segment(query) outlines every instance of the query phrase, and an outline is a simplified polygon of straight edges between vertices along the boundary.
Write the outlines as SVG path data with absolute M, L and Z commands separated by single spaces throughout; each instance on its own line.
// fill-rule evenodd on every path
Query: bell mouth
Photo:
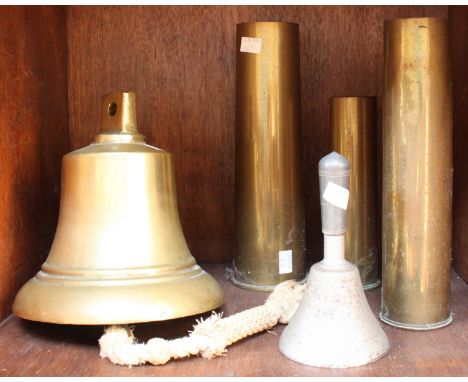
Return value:
M 119 278 L 102 280 L 96 279 L 82 279 L 53 275 L 41 271 L 21 288 L 14 301 L 13 310 L 14 314 L 24 319 L 57 324 L 94 325 L 126 324 L 174 319 L 203 313 L 220 307 L 223 302 L 223 293 L 218 283 L 197 264 L 171 277 L 149 276 L 145 278 L 132 278 L 131 273 L 126 278 L 123 270 Z
M 364 359 L 360 362 L 356 362 L 356 364 L 351 365 L 343 363 L 328 363 L 320 364 L 322 363 L 309 362 L 296 354 L 291 354 L 286 351 L 280 349 L 280 352 L 286 357 L 292 360 L 292 361 L 314 367 L 326 369 L 345 369 L 358 367 L 367 365 L 378 361 L 383 358 L 389 353 L 389 349 L 383 353 Z

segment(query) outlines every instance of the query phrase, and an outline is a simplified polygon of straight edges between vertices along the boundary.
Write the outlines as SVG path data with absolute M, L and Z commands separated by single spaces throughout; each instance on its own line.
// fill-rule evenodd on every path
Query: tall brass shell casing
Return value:
M 330 123 L 332 131 L 332 149 L 349 159 L 351 165 L 350 182 L 350 197 L 347 213 L 347 230 L 345 240 L 345 258 L 358 267 L 363 287 L 367 290 L 375 288 L 380 285 L 378 273 L 378 253 L 376 205 L 376 191 L 377 187 L 376 180 L 376 142 L 376 97 L 333 97 L 330 101 Z
M 65 324 L 119 324 L 164 320 L 197 314 L 219 307 L 222 303 L 222 291 L 216 281 L 199 267 L 190 253 L 181 229 L 177 207 L 172 154 L 145 144 L 143 136 L 136 129 L 135 93 L 114 93 L 104 97 L 101 116 L 101 131 L 92 144 L 64 156 L 62 164 L 62 183 L 59 221 L 51 250 L 39 273 L 21 288 L 15 299 L 13 310 L 16 315 L 29 320 Z
M 425 330 L 443 327 L 452 321 L 450 310 L 450 276 L 452 213 L 452 90 L 449 57 L 448 24 L 446 19 L 430 18 L 394 19 L 385 23 L 385 75 L 383 117 L 383 283 L 381 319 L 388 324 L 408 329 Z
M 304 212 L 300 165 L 301 157 L 300 137 L 301 133 L 300 69 L 299 50 L 299 28 L 297 24 L 282 22 L 250 22 L 237 25 L 236 140 L 235 186 L 236 218 L 236 249 L 234 257 L 234 274 L 232 280 L 238 286 L 255 290 L 270 290 L 278 283 L 288 279 L 304 280 L 305 274 L 305 247 Z M 251 38 L 252 45 L 245 44 L 246 38 Z

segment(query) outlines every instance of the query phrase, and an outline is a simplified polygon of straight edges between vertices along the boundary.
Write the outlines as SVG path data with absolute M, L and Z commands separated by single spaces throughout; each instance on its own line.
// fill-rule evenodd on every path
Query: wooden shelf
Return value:
M 278 337 L 284 326 L 278 326 L 270 333 L 265 332 L 242 341 L 230 347 L 226 356 L 210 360 L 194 357 L 171 362 L 162 366 L 143 366 L 130 368 L 114 365 L 109 360 L 100 358 L 97 341 L 102 333 L 102 327 L 86 327 L 42 324 L 24 321 L 12 316 L 0 326 L 0 376 L 462 376 L 468 373 L 468 285 L 453 273 L 452 282 L 452 310 L 455 321 L 446 328 L 424 332 L 407 331 L 382 324 L 391 342 L 391 350 L 388 356 L 372 364 L 362 367 L 347 369 L 319 369 L 298 364 L 282 356 L 278 349 Z M 203 267 L 219 280 L 225 292 L 225 304 L 222 310 L 226 316 L 263 303 L 268 294 L 240 289 L 232 285 L 225 276 L 227 265 L 216 264 Z M 195 321 L 195 316 L 168 322 L 142 324 L 136 325 L 135 334 L 141 342 L 153 336 L 169 338 L 185 335 Z M 380 290 L 366 292 L 373 311 L 377 314 L 380 306 Z
M 308 261 L 317 261 L 321 253 L 321 234 L 318 177 L 314 176 L 318 160 L 329 151 L 329 97 L 340 95 L 377 95 L 379 117 L 377 132 L 379 137 L 377 162 L 380 167 L 383 79 L 383 20 L 404 17 L 448 17 L 450 25 L 454 104 L 453 256 L 455 269 L 468 281 L 468 201 L 468 173 L 465 169 L 468 158 L 468 101 L 466 65 L 468 54 L 468 6 L 161 6 L 157 7 L 3 6 L 0 10 L 0 47 L 2 54 L 0 70 L 6 77 L 0 84 L 0 93 L 5 101 L 0 104 L 1 161 L 0 166 L 0 270 L 0 376 L 342 376 L 431 376 L 468 375 L 468 286 L 454 273 L 452 283 L 454 322 L 449 327 L 429 332 L 413 332 L 384 326 L 392 345 L 391 353 L 385 358 L 368 366 L 345 370 L 317 369 L 294 363 L 281 355 L 277 347 L 281 326 L 232 346 L 226 356 L 209 361 L 198 358 L 181 360 L 158 367 L 150 366 L 125 368 L 100 358 L 97 343 L 103 327 L 61 326 L 28 322 L 9 316 L 14 297 L 18 290 L 40 267 L 47 257 L 55 232 L 59 207 L 61 158 L 66 152 L 88 145 L 96 132 L 101 95 L 117 90 L 134 90 L 137 94 L 138 125 L 150 144 L 174 153 L 178 206 L 182 228 L 191 252 L 199 262 L 220 263 L 232 261 L 235 231 L 234 213 L 235 25 L 240 22 L 259 20 L 290 21 L 300 23 L 303 152 L 302 158 Z M 264 302 L 266 294 L 237 289 L 224 277 L 226 265 L 218 264 L 205 267 L 221 281 L 225 294 L 224 314 L 229 315 Z M 155 336 L 169 338 L 185 335 L 196 320 L 192 318 L 136 326 L 136 335 L 142 341 Z M 373 312 L 379 312 L 380 291 L 367 293 Z

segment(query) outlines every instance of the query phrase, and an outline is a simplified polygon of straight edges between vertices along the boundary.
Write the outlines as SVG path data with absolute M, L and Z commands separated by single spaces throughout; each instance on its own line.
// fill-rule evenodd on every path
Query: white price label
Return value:
M 261 51 L 262 43 L 262 39 L 260 38 L 247 37 L 243 37 L 242 36 L 241 41 L 240 51 L 243 52 L 259 54 Z
M 292 268 L 292 250 L 282 250 L 284 251 L 279 251 L 279 274 L 283 274 L 292 273 L 293 269 Z
M 324 191 L 323 195 L 323 199 L 327 201 L 333 205 L 338 207 L 346 211 L 349 199 L 349 190 L 330 181 L 329 181 Z

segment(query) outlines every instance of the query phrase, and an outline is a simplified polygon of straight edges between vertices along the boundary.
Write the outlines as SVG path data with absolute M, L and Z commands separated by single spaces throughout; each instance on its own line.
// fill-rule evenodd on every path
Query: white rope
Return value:
M 226 347 L 246 337 L 271 328 L 278 323 L 286 324 L 296 311 L 304 292 L 305 285 L 299 285 L 296 281 L 289 280 L 277 285 L 266 301 L 264 305 L 249 309 L 223 319 L 221 314 L 214 313 L 208 318 L 197 323 L 189 336 L 173 340 L 165 340 L 161 338 L 150 339 L 146 344 L 138 344 L 129 326 L 111 326 L 106 328 L 105 332 L 99 341 L 100 349 L 100 356 L 108 359 L 115 364 L 131 366 L 149 363 L 156 365 L 161 365 L 166 363 L 170 360 L 199 354 L 203 357 L 209 359 L 227 353 Z

